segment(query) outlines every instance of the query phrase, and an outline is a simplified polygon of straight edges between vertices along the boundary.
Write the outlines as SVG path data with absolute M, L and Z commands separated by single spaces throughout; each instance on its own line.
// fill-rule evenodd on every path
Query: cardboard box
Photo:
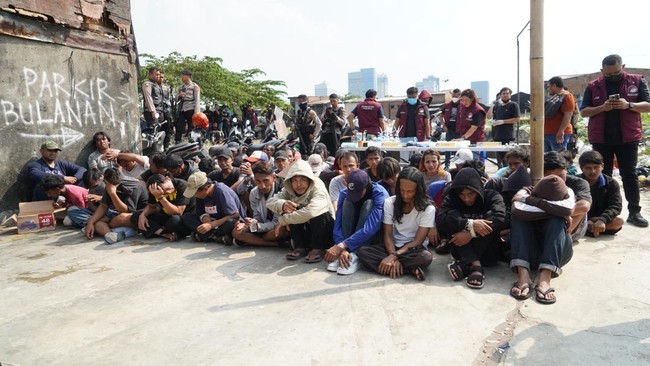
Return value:
M 26 202 L 19 203 L 19 212 L 17 220 L 17 228 L 19 234 L 29 233 L 56 229 L 55 228 L 56 222 L 54 215 L 54 211 L 53 204 L 51 200 L 46 201 Z

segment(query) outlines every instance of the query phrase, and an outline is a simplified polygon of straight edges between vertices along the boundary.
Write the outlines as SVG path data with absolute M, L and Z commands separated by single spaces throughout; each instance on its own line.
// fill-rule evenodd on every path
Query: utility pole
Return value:
M 520 100 L 520 47 L 519 38 L 523 32 L 530 24 L 530 19 L 526 24 L 521 30 L 516 37 L 517 53 L 517 99 L 516 101 L 519 106 L 522 111 L 523 109 Z M 519 129 L 521 123 L 517 122 L 516 131 L 516 142 L 519 143 Z
M 544 18 L 544 0 L 530 0 L 530 17 L 531 21 L 530 26 L 530 76 L 531 98 L 530 132 L 531 150 L 531 177 L 534 185 L 543 177 L 544 131 L 544 64 L 543 60 L 544 52 L 543 46 Z

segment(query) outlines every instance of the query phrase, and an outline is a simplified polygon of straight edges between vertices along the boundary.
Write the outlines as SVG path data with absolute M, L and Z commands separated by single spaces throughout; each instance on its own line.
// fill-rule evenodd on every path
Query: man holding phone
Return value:
M 603 174 L 612 176 L 614 156 L 616 157 L 622 180 L 626 199 L 628 203 L 629 216 L 627 222 L 639 227 L 648 227 L 648 221 L 641 216 L 639 182 L 635 172 L 638 158 L 638 146 L 643 137 L 641 118 L 640 113 L 650 112 L 650 93 L 646 82 L 642 75 L 630 74 L 624 71 L 625 66 L 620 56 L 613 54 L 604 58 L 602 62 L 601 76 L 589 83 L 584 93 L 581 113 L 583 117 L 589 117 L 588 132 L 588 138 L 594 149 L 603 156 L 604 164 Z

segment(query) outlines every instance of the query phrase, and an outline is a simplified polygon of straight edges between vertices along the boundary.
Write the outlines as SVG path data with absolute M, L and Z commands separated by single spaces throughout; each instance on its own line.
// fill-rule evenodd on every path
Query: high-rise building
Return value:
M 365 94 L 368 89 L 373 89 L 377 90 L 377 78 L 376 73 L 374 68 L 366 68 L 356 72 L 352 72 L 348 73 L 348 92 L 349 94 L 358 96 L 363 98 Z
M 377 93 L 377 98 L 383 98 L 388 94 L 387 89 L 388 91 L 388 78 L 385 73 L 382 73 L 377 75 L 377 79 L 376 83 L 377 85 L 376 89 Z
M 494 98 L 494 97 L 490 95 L 489 81 L 471 81 L 471 87 L 475 92 L 479 100 L 478 101 L 485 104 L 489 104 Z
M 422 90 L 426 90 L 432 93 L 440 91 L 440 82 L 439 78 L 432 75 L 427 76 L 429 77 L 423 78 L 421 82 L 416 82 L 415 85 L 420 91 Z
M 327 83 L 326 81 L 321 82 L 323 83 L 315 84 L 314 89 L 315 87 L 315 93 L 314 95 L 318 97 L 324 96 L 328 96 L 334 92 L 332 90 L 328 88 Z

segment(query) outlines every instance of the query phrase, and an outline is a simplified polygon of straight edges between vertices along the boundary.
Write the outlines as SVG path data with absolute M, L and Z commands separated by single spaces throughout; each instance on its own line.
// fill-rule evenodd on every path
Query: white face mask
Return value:
M 451 100 L 453 103 L 457 103 L 459 100 L 460 99 L 456 97 L 452 97 Z

